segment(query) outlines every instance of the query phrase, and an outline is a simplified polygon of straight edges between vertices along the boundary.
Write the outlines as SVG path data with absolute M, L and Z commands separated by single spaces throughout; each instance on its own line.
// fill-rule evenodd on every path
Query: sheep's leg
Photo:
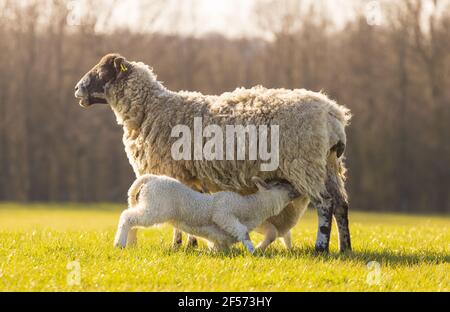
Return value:
M 187 238 L 187 242 L 186 246 L 189 248 L 196 248 L 198 246 L 198 242 L 196 237 L 192 235 L 188 234 Z
M 260 228 L 260 230 L 265 236 L 264 240 L 259 244 L 258 244 L 256 248 L 263 251 L 274 241 L 275 241 L 278 236 L 278 232 L 275 226 L 269 222 L 265 222 Z
M 329 245 L 331 229 L 332 221 L 333 203 L 328 194 L 325 194 L 328 196 L 323 196 L 323 200 L 319 201 L 320 200 L 313 200 L 313 205 L 317 208 L 318 218 L 319 220 L 318 229 L 315 246 L 315 250 L 319 252 L 328 252 L 329 248 Z
M 119 224 L 116 234 L 114 242 L 114 247 L 125 248 L 126 246 L 127 238 L 130 227 L 127 223 L 121 223 L 123 224 Z
M 255 249 L 250 239 L 247 227 L 238 220 L 235 216 L 224 213 L 220 213 L 218 214 L 214 214 L 212 217 L 213 222 L 217 224 L 221 228 L 228 233 L 234 237 L 239 241 L 243 243 L 243 244 L 249 252 L 253 254 Z
M 137 230 L 139 230 L 135 227 L 133 228 L 131 228 L 128 233 L 127 244 L 127 246 L 135 246 L 137 243 Z
M 133 226 L 135 226 L 134 222 L 137 218 L 135 217 L 136 213 L 137 212 L 132 210 L 128 209 L 124 211 L 123 211 L 120 217 L 118 227 L 115 238 L 114 242 L 114 246 L 117 247 L 122 248 L 126 247 L 126 246 L 128 235 Z
M 348 204 L 344 202 L 344 204 L 337 206 L 334 212 L 334 216 L 338 229 L 339 248 L 340 252 L 351 251 L 351 244 L 349 227 L 348 216 Z
M 292 242 L 291 235 L 291 231 L 288 231 L 283 237 L 283 242 L 285 246 L 288 250 L 292 248 Z
M 175 249 L 180 247 L 182 243 L 182 231 L 176 228 L 174 228 L 173 234 L 172 247 L 175 248 Z M 196 237 L 192 235 L 188 234 L 187 239 L 187 247 L 190 248 L 194 248 L 198 246 L 198 242 Z
M 327 164 L 327 176 L 326 187 L 328 192 L 332 198 L 333 204 L 333 215 L 338 229 L 339 245 L 340 253 L 351 249 L 350 235 L 348 217 L 348 204 L 346 191 L 342 175 L 342 171 L 345 170 L 342 163 L 331 154 Z
M 173 233 L 172 247 L 175 248 L 179 248 L 181 246 L 182 242 L 182 231 L 176 228 L 174 228 Z

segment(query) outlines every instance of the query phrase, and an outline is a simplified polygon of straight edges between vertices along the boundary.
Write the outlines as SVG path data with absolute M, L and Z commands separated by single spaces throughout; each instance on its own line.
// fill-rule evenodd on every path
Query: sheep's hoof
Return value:
M 315 251 L 319 253 L 327 253 L 329 252 L 329 248 L 325 246 L 321 245 L 316 245 L 315 247 Z
M 345 247 L 347 248 L 342 248 L 339 250 L 341 254 L 349 253 L 353 250 L 352 249 L 351 247 Z
M 189 248 L 197 248 L 198 246 L 198 241 L 196 237 L 189 236 L 187 242 L 186 247 Z
M 172 242 L 171 247 L 171 248 L 176 250 L 176 249 L 180 248 L 180 247 L 182 244 L 182 239 L 181 234 L 179 237 L 175 237 Z

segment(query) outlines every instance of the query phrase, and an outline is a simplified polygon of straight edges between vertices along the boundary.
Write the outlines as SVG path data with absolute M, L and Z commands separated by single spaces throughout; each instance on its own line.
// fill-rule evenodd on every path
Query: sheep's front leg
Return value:
M 253 254 L 255 250 L 254 246 L 250 239 L 247 227 L 238 220 L 235 216 L 224 213 L 216 213 L 212 217 L 213 222 L 217 224 L 221 228 L 229 234 L 234 237 L 239 241 L 243 243 L 243 244 L 249 252 Z
M 324 195 L 322 201 L 316 200 L 318 201 L 313 201 L 313 205 L 317 208 L 318 218 L 319 220 L 318 229 L 315 246 L 315 250 L 319 252 L 328 252 L 329 248 L 330 237 L 332 221 L 333 203 L 327 193 L 325 197 Z
M 182 243 L 182 231 L 176 228 L 174 228 L 173 233 L 172 247 L 175 248 L 175 249 L 180 247 Z
M 187 239 L 187 245 L 185 245 L 189 248 L 196 248 L 198 246 L 198 242 L 196 237 L 192 235 L 188 234 Z
M 269 222 L 268 222 L 263 223 L 259 228 L 259 229 L 265 236 L 264 240 L 259 244 L 257 245 L 256 249 L 262 250 L 263 251 L 274 241 L 275 241 L 278 236 L 278 231 L 274 225 Z

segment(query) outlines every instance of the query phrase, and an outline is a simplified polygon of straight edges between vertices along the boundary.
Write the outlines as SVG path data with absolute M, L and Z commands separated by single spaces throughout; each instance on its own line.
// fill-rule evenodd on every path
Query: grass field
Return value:
M 136 248 L 121 250 L 113 249 L 112 242 L 121 206 L 116 204 L 104 204 L 88 205 L 80 204 L 24 205 L 0 203 L 0 291 L 450 291 L 450 218 L 442 216 L 411 216 L 396 214 L 378 214 L 351 212 L 350 218 L 353 252 L 341 256 L 337 251 L 337 235 L 334 227 L 330 255 L 317 255 L 313 250 L 317 220 L 314 210 L 310 210 L 295 228 L 293 235 L 294 249 L 288 253 L 279 241 L 263 254 L 251 256 L 239 244 L 226 254 L 211 254 L 202 242 L 197 250 L 172 250 L 170 246 L 172 229 L 168 226 L 157 227 L 143 230 L 138 234 L 139 244 Z M 251 236 L 256 241 L 261 240 L 261 236 L 255 234 Z

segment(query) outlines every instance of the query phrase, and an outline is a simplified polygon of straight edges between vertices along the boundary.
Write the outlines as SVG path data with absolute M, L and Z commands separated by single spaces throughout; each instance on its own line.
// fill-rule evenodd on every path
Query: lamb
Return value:
M 257 177 L 251 178 L 259 190 L 254 194 L 244 196 L 228 191 L 218 192 L 210 195 L 197 192 L 186 186 L 177 180 L 166 176 L 161 176 L 146 174 L 138 178 L 131 186 L 128 193 L 128 201 L 129 209 L 125 210 L 121 215 L 114 243 L 116 247 L 125 248 L 130 230 L 135 227 L 145 227 L 167 222 L 188 233 L 205 238 L 212 243 L 213 248 L 217 250 L 225 250 L 232 244 L 239 241 L 243 243 L 251 254 L 255 250 L 249 236 L 249 232 L 268 218 L 279 213 L 287 204 L 300 195 L 289 183 L 277 181 L 268 182 L 269 184 Z M 136 237 L 132 235 L 130 244 L 136 244 Z
M 350 118 L 349 110 L 329 99 L 324 94 L 301 89 L 268 89 L 261 87 L 246 89 L 241 88 L 218 96 L 206 95 L 196 92 L 174 92 L 167 89 L 161 84 L 148 66 L 139 62 L 132 62 L 117 54 L 107 54 L 75 86 L 75 96 L 80 99 L 80 105 L 86 107 L 96 104 L 109 104 L 115 114 L 118 123 L 123 126 L 125 151 L 137 177 L 147 173 L 166 175 L 177 179 L 194 189 L 200 190 L 203 184 L 213 192 L 226 190 L 247 194 L 255 192 L 255 187 L 251 181 L 251 176 L 258 176 L 265 180 L 278 179 L 288 181 L 301 195 L 290 204 L 278 215 L 267 220 L 275 229 L 282 228 L 280 235 L 287 233 L 286 229 L 294 226 L 310 202 L 317 210 L 319 219 L 315 249 L 321 251 L 328 252 L 333 215 L 338 226 L 340 251 L 351 250 L 348 222 L 348 202 L 345 188 L 343 155 L 346 144 L 345 128 Z M 236 161 L 215 159 L 211 160 L 174 160 L 171 154 L 171 147 L 177 138 L 170 136 L 174 125 L 185 125 L 192 130 L 195 117 L 202 117 L 204 125 L 216 125 L 222 129 L 229 125 L 278 125 L 280 134 L 279 147 L 279 165 L 274 171 L 260 171 L 262 160 L 252 160 L 248 159 Z M 181 235 L 177 231 L 174 236 L 175 242 L 181 242 Z

